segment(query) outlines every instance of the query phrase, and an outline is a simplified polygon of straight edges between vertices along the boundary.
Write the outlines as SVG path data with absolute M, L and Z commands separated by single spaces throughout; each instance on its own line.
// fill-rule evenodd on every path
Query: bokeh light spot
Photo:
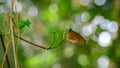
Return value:
M 87 12 L 83 12 L 81 15 L 81 20 L 84 22 L 88 22 L 88 21 L 90 18 L 90 14 Z
M 32 8 L 31 6 L 28 10 L 28 15 L 32 17 L 36 17 L 38 15 L 38 11 L 37 7 L 32 6 Z
M 21 3 L 17 1 L 15 6 L 14 7 L 14 12 L 16 12 L 20 13 L 22 10 L 22 4 Z
M 75 18 L 75 22 L 78 24 L 82 23 L 81 16 L 80 14 L 76 14 Z
M 70 57 L 74 55 L 74 47 L 66 47 L 64 50 L 64 54 L 66 57 Z
M 112 32 L 117 32 L 118 30 L 118 24 L 117 23 L 113 21 L 114 22 L 109 23 L 108 28 L 109 31 Z
M 86 25 L 88 26 L 84 26 L 82 29 L 82 31 L 83 35 L 88 36 L 90 36 L 92 33 L 93 32 L 92 27 L 91 25 Z
M 57 12 L 58 11 L 58 7 L 57 4 L 51 4 L 49 7 L 49 11 L 52 13 Z
M 97 6 L 101 6 L 105 4 L 106 2 L 106 0 L 94 0 L 94 2 Z
M 97 25 L 101 23 L 102 20 L 103 22 L 104 18 L 103 16 L 97 16 L 99 15 L 95 16 L 95 17 L 92 22 L 92 24 L 93 24 Z
M 86 55 L 80 55 L 78 58 L 78 63 L 84 66 L 88 64 L 89 64 L 89 63 L 88 59 Z
M 97 63 L 98 61 L 98 64 L 99 68 L 108 68 L 110 61 L 106 56 L 102 56 L 98 59 Z
M 109 20 L 105 20 L 105 19 L 101 21 L 100 26 L 101 28 L 106 30 L 107 29 L 110 22 Z
M 111 37 L 110 33 L 106 32 L 102 32 L 102 34 L 101 32 L 98 38 L 98 42 L 100 46 L 105 47 L 109 46 L 111 42 Z

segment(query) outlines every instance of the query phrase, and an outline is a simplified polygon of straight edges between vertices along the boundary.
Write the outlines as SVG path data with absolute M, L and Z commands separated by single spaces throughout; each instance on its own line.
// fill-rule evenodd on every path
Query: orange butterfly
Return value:
M 69 32 L 68 30 L 67 41 L 73 44 L 81 45 L 85 45 L 86 43 L 86 41 L 81 35 L 74 31 L 70 28 Z

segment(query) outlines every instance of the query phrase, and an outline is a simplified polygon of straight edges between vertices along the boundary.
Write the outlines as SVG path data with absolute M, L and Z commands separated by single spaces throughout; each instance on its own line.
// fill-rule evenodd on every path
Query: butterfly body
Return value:
M 85 39 L 79 34 L 71 29 L 68 31 L 67 40 L 67 41 L 73 44 L 81 45 L 85 45 L 86 43 Z

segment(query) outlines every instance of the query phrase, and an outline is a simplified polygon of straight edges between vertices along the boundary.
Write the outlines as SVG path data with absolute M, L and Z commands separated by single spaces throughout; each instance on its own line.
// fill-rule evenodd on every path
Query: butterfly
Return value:
M 68 32 L 67 39 L 67 41 L 73 44 L 81 45 L 85 45 L 86 43 L 86 41 L 81 35 L 74 31 L 70 28 Z

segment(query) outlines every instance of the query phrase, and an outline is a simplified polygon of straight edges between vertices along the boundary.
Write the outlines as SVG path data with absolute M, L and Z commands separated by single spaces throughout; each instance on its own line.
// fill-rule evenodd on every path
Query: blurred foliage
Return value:
M 84 1 L 88 2 L 85 0 L 17 0 L 23 4 L 23 8 L 22 12 L 18 14 L 19 16 L 19 22 L 18 27 L 21 29 L 25 27 L 26 26 L 30 28 L 31 29 L 26 29 L 25 33 L 21 35 L 22 37 L 31 41 L 37 44 L 43 45 L 43 46 L 47 47 L 51 47 L 58 44 L 63 38 L 65 40 L 60 47 L 55 48 L 51 50 L 46 50 L 40 49 L 36 47 L 21 41 L 18 47 L 18 60 L 20 68 L 100 68 L 98 64 L 98 59 L 103 56 L 106 56 L 109 60 L 109 67 L 107 68 L 120 68 L 120 35 L 120 29 L 119 31 L 120 25 L 120 2 L 119 0 L 106 0 L 106 2 L 104 5 L 100 6 L 96 5 L 93 1 L 95 0 L 90 0 L 90 5 L 82 5 L 79 1 Z M 98 37 L 100 33 L 107 30 L 102 29 L 98 24 L 94 33 L 89 36 L 84 36 L 84 34 L 82 34 L 82 30 L 83 26 L 90 24 L 97 15 L 103 16 L 106 19 L 110 21 L 116 21 L 118 25 L 117 38 L 111 41 L 111 44 L 107 47 L 101 47 L 98 42 Z M 87 42 L 85 46 L 78 45 L 72 44 L 66 41 L 66 35 L 67 31 L 70 27 L 71 28 L 77 32 L 78 32 L 85 38 Z M 81 23 L 83 24 L 76 24 L 75 17 L 77 15 L 82 15 L 83 12 L 88 12 L 91 18 L 87 21 Z M 27 12 L 29 8 L 29 7 L 33 6 L 37 7 L 38 11 L 38 15 L 35 17 L 31 17 Z M 9 56 L 11 63 L 12 68 L 14 66 L 13 62 L 13 58 L 10 54 L 13 54 L 11 50 L 11 46 L 8 51 L 9 53 Z M 2 45 L 0 40 L 0 62 L 2 61 L 3 55 L 3 50 Z M 2 23 L 0 23 L 0 34 L 4 34 L 5 33 L 4 29 L 5 29 L 2 25 Z M 8 13 L 4 14 L 0 13 L 0 22 L 2 22 L 4 18 Z M 96 40 L 92 40 L 94 36 L 98 36 Z M 1 3 L 0 2 L 0 6 L 6 5 Z M 9 21 L 5 17 L 5 22 Z M 118 1 L 119 4 L 116 4 L 116 1 Z M 5 24 L 6 26 L 10 26 L 6 23 Z M 20 33 L 24 32 L 22 29 Z M 116 8 L 116 6 L 119 7 L 119 8 Z M 13 14 L 15 15 L 15 11 Z

